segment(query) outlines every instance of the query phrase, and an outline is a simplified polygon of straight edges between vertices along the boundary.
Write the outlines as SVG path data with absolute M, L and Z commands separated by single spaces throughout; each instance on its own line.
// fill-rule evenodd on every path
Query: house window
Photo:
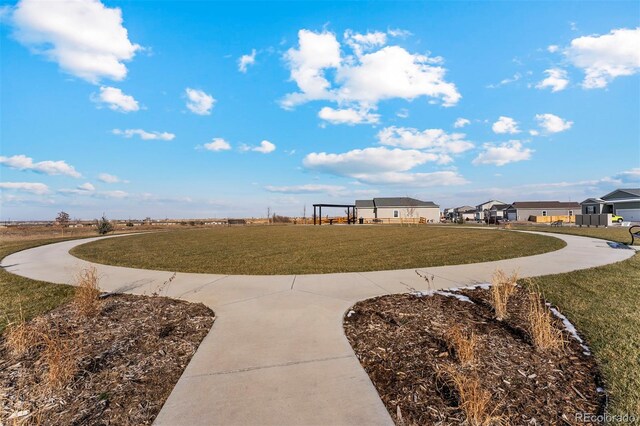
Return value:
M 569 210 L 569 216 L 573 216 L 573 210 Z
M 399 216 L 399 212 L 398 210 L 394 210 L 393 212 L 393 216 L 394 218 L 398 218 Z
M 587 206 L 586 209 L 586 214 L 593 214 L 597 213 L 595 211 L 595 206 Z
M 542 211 L 542 216 L 547 216 L 547 211 Z

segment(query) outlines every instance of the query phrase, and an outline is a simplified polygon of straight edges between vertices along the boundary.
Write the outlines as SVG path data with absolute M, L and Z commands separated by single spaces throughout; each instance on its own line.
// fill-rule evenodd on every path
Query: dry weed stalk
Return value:
M 511 275 L 507 275 L 505 272 L 498 268 L 494 273 L 492 279 L 491 292 L 492 304 L 496 315 L 496 319 L 500 321 L 504 319 L 508 316 L 507 307 L 509 298 L 514 293 L 518 277 L 518 272 L 514 271 Z
M 528 306 L 527 325 L 529 333 L 535 348 L 542 351 L 560 349 L 564 348 L 564 341 L 562 331 L 553 326 L 551 313 L 548 308 L 544 305 L 538 292 L 530 291 L 528 299 Z
M 100 289 L 98 283 L 99 279 L 97 271 L 95 267 L 92 266 L 85 269 L 82 269 L 76 276 L 75 280 L 77 288 L 75 293 L 74 302 L 77 309 L 80 314 L 86 316 L 93 316 L 99 311 L 99 301 Z
M 459 407 L 464 413 L 466 417 L 467 423 L 473 426 L 487 426 L 495 424 L 500 424 L 502 418 L 493 415 L 496 409 L 495 404 L 492 404 L 492 397 L 491 392 L 482 387 L 480 379 L 476 373 L 461 372 L 452 367 L 444 369 L 449 384 L 453 386 L 458 396 Z M 492 405 L 495 408 L 491 409 Z
M 461 364 L 472 364 L 475 360 L 475 351 L 478 340 L 477 336 L 473 332 L 465 333 L 460 325 L 455 325 L 447 331 L 445 336 L 450 350 L 453 350 L 458 360 Z

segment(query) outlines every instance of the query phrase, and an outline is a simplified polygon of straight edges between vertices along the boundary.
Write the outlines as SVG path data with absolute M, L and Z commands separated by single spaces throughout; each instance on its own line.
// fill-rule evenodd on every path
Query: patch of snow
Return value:
M 599 393 L 603 393 L 604 391 L 604 389 L 600 387 L 597 387 L 596 391 Z
M 550 303 L 545 303 L 550 309 L 553 314 L 558 318 L 562 320 L 565 328 L 574 339 L 579 342 L 584 351 L 582 352 L 586 355 L 591 355 L 590 348 L 584 343 L 583 339 L 579 336 L 575 327 L 566 317 L 555 308 L 550 305 Z
M 412 294 L 418 297 L 431 296 L 436 294 L 448 297 L 454 297 L 459 300 L 464 302 L 473 303 L 469 298 L 463 295 L 455 293 L 449 292 L 453 289 L 448 289 L 448 291 L 441 291 L 437 290 L 423 291 L 412 292 Z
M 347 318 L 351 317 L 352 315 L 356 313 L 354 310 L 350 310 L 347 314 Z

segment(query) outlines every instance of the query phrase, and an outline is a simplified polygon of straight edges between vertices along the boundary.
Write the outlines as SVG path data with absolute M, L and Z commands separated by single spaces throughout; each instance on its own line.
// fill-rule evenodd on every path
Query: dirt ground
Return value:
M 488 392 L 490 402 L 486 417 L 494 420 L 486 424 L 528 425 L 577 424 L 576 413 L 602 414 L 605 407 L 605 397 L 596 361 L 574 337 L 563 330 L 564 349 L 541 351 L 535 349 L 528 336 L 525 323 L 527 292 L 519 286 L 507 305 L 510 315 L 505 321 L 496 321 L 489 300 L 489 290 L 480 288 L 460 290 L 458 294 L 468 297 L 468 301 L 440 294 L 422 295 L 409 294 L 384 296 L 360 302 L 345 316 L 344 325 L 345 331 L 361 363 L 371 378 L 394 421 L 400 425 L 458 425 L 466 420 L 460 396 L 449 378 L 449 372 L 456 371 L 464 377 L 478 377 L 481 389 Z M 457 324 L 467 333 L 473 332 L 477 336 L 476 359 L 471 365 L 461 364 L 451 349 L 447 334 Z M 565 331 L 562 321 L 554 317 L 554 325 Z
M 215 318 L 213 312 L 203 305 L 184 302 L 162 297 L 145 297 L 129 295 L 113 295 L 100 300 L 99 312 L 96 316 L 85 317 L 78 314 L 73 304 L 67 303 L 44 315 L 34 318 L 29 324 L 33 336 L 42 331 L 44 337 L 35 339 L 28 350 L 21 354 L 14 354 L 7 343 L 7 332 L 0 339 L 0 424 L 4 424 L 127 425 L 151 424 L 200 343 L 211 327 Z M 51 372 L 55 367 L 69 374 L 67 378 L 56 385 L 51 380 Z

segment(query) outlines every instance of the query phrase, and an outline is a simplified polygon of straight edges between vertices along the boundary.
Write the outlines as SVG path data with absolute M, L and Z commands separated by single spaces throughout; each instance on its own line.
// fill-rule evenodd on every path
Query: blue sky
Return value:
M 506 202 L 545 199 L 580 201 L 620 187 L 640 186 L 640 9 L 639 2 L 171 2 L 74 0 L 1 2 L 0 219 L 52 219 L 61 209 L 78 218 L 91 219 L 105 213 L 112 218 L 265 216 L 267 207 L 280 214 L 299 215 L 314 202 L 345 202 L 378 196 L 412 196 L 450 207 L 496 199 Z

